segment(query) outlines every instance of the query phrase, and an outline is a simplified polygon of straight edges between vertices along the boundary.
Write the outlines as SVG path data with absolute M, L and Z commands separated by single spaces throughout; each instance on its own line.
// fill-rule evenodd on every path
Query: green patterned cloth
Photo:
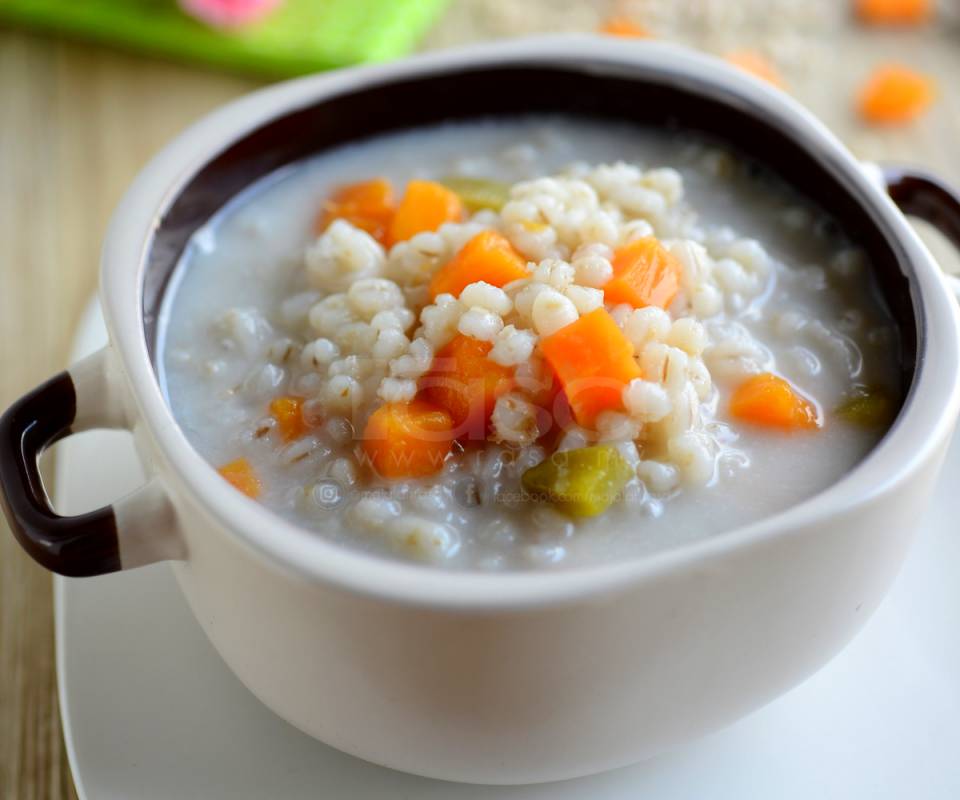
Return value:
M 237 30 L 216 30 L 184 14 L 174 0 L 0 0 L 0 21 L 114 44 L 130 49 L 210 64 L 218 67 L 278 77 L 296 75 L 363 62 L 386 60 L 409 52 L 446 5 L 447 0 L 289 0 L 262 21 Z

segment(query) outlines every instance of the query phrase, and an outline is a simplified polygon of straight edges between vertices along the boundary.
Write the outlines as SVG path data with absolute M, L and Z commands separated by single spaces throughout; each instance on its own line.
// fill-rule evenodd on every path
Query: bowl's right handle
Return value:
M 183 558 L 183 547 L 171 504 L 156 478 L 110 505 L 76 516 L 59 516 L 51 507 L 39 472 L 38 459 L 50 444 L 72 433 L 94 428 L 130 428 L 121 395 L 121 382 L 112 370 L 112 353 L 108 347 L 75 364 L 19 399 L 0 418 L 0 505 L 19 543 L 37 562 L 51 571 L 76 578 L 108 573 L 161 560 Z
M 960 191 L 934 175 L 919 169 L 895 165 L 882 165 L 880 170 L 887 192 L 903 213 L 922 219 L 935 227 L 960 250 Z M 951 275 L 945 275 L 956 295 L 960 298 L 960 279 Z

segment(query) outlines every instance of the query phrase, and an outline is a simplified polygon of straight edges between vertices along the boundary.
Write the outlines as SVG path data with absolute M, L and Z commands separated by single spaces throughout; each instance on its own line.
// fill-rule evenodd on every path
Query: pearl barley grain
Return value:
M 499 315 L 484 308 L 474 307 L 466 311 L 459 319 L 457 329 L 462 334 L 486 342 L 492 342 L 503 327 L 503 321 Z
M 488 355 L 489 359 L 503 366 L 517 366 L 529 361 L 533 353 L 536 342 L 536 336 L 532 331 L 516 329 L 513 325 L 506 325 L 497 335 L 494 341 L 493 347 Z
M 488 283 L 480 281 L 467 285 L 461 293 L 459 299 L 462 304 L 468 308 L 478 308 L 487 310 L 500 316 L 506 316 L 512 309 L 513 303 L 505 291 Z
M 659 383 L 641 379 L 634 379 L 625 388 L 623 394 L 623 403 L 632 416 L 641 422 L 657 422 L 670 413 L 671 407 L 670 397 L 666 389 Z
M 579 315 L 576 307 L 572 301 L 554 289 L 546 289 L 538 294 L 532 308 L 532 319 L 538 334 L 542 337 L 546 337 L 576 321 Z

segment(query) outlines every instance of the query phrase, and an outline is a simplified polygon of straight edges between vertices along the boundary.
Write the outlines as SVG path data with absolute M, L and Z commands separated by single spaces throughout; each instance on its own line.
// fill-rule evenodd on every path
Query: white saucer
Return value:
M 55 581 L 60 702 L 69 757 L 80 797 L 102 800 L 321 798 L 328 800 L 507 800 L 583 800 L 705 798 L 716 800 L 860 800 L 956 800 L 960 795 L 960 543 L 957 533 L 960 443 L 954 443 L 938 493 L 907 565 L 889 597 L 857 640 L 838 658 L 802 686 L 725 731 L 656 761 L 595 777 L 558 784 L 514 788 L 463 786 L 413 777 L 368 764 L 325 747 L 279 720 L 244 689 L 221 661 L 190 614 L 168 566 L 160 565 L 96 579 Z M 128 434 L 93 431 L 60 444 L 56 484 L 57 508 L 72 514 L 104 503 L 139 484 L 141 473 Z M 97 307 L 91 307 L 79 331 L 75 355 L 92 351 L 106 339 Z

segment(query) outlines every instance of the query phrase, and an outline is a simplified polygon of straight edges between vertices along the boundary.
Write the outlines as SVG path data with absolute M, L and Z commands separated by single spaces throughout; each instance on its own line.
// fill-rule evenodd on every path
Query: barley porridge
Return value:
M 900 403 L 896 329 L 875 288 L 865 256 L 828 218 L 743 156 L 695 138 L 576 118 L 536 117 L 445 125 L 383 136 L 329 152 L 258 181 L 193 236 L 169 287 L 160 325 L 161 382 L 176 417 L 190 441 L 234 486 L 284 517 L 347 546 L 454 568 L 489 569 L 558 568 L 643 555 L 754 521 L 814 495 L 849 471 L 881 438 Z

